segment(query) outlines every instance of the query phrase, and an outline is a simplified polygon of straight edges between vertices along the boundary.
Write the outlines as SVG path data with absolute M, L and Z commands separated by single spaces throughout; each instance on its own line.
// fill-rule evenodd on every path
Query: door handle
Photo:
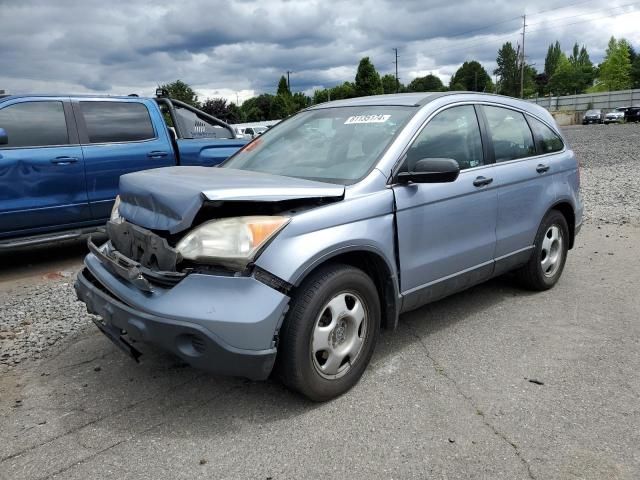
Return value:
M 480 187 L 485 186 L 490 184 L 493 182 L 493 178 L 488 177 L 478 176 L 473 182 L 473 186 Z
M 66 156 L 60 156 L 50 160 L 50 162 L 56 165 L 67 165 L 72 164 L 78 162 L 78 158 L 74 157 Z
M 538 164 L 536 168 L 536 171 L 539 173 L 543 173 L 548 171 L 550 167 L 549 166 L 549 165 L 542 164 Z
M 168 153 L 164 151 L 153 151 L 148 153 L 147 152 L 147 157 L 155 159 L 156 158 L 163 158 L 168 156 Z

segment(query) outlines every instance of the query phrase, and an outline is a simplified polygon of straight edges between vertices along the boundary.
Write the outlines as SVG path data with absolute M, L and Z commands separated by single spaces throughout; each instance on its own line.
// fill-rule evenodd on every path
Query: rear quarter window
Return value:
M 561 138 L 552 130 L 547 125 L 532 117 L 528 116 L 528 120 L 531 126 L 537 141 L 539 148 L 541 154 L 551 153 L 560 151 L 564 148 L 564 144 Z

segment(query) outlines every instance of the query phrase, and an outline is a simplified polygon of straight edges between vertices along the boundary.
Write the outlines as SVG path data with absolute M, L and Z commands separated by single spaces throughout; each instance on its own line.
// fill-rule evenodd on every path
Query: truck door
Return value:
M 78 143 L 77 131 L 68 99 L 31 97 L 18 99 L 0 104 L 0 127 L 7 131 L 8 143 L 0 146 L 0 237 L 22 236 L 65 226 L 71 227 L 90 219 L 82 151 Z
M 193 109 L 188 109 L 174 102 L 173 111 L 175 115 L 174 121 L 179 124 L 180 137 L 176 141 L 180 157 L 180 164 L 184 166 L 214 166 L 220 164 L 247 142 L 243 139 L 235 139 L 232 131 L 217 124 L 203 113 Z
M 97 220 L 108 218 L 116 195 L 120 176 L 135 171 L 175 165 L 176 160 L 164 121 L 157 107 L 153 102 L 134 99 L 79 99 L 72 102 L 78 125 L 78 129 L 86 166 L 87 188 L 92 217 Z

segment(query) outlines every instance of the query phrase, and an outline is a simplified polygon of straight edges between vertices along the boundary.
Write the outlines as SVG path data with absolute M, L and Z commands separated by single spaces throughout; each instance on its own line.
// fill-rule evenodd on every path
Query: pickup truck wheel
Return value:
M 536 235 L 533 252 L 527 264 L 515 272 L 524 286 L 532 290 L 541 291 L 550 289 L 557 283 L 562 273 L 566 260 L 568 250 L 569 232 L 565 217 L 558 210 L 551 210 L 544 218 Z
M 280 340 L 276 370 L 285 385 L 314 401 L 326 401 L 344 393 L 357 383 L 367 366 L 373 353 L 379 332 L 381 315 L 379 297 L 373 281 L 362 270 L 346 265 L 329 265 L 310 275 L 297 290 L 292 300 L 291 306 L 280 332 Z

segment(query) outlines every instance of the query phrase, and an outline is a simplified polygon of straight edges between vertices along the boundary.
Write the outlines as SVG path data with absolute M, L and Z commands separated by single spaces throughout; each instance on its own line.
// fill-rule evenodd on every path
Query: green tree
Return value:
M 269 120 L 286 118 L 289 114 L 291 107 L 286 96 L 287 95 L 276 95 L 271 103 L 269 113 Z
M 291 91 L 290 90 L 286 79 L 285 76 L 281 76 L 281 77 L 278 84 L 277 91 L 277 95 L 291 95 Z
M 629 89 L 632 84 L 631 74 L 632 68 L 630 57 L 629 43 L 622 38 L 619 42 L 612 36 L 609 41 L 605 57 L 599 68 L 597 83 L 589 90 L 594 92 L 605 91 L 611 91 Z
M 228 104 L 227 110 L 228 112 L 228 118 L 227 123 L 240 123 L 244 121 L 243 114 L 241 108 L 237 104 L 232 102 Z
M 180 80 L 176 80 L 175 82 L 170 83 L 161 85 L 159 88 L 166 90 L 171 98 L 176 99 L 193 106 L 198 107 L 200 106 L 196 92 L 186 83 Z
M 557 41 L 549 46 L 545 60 L 544 72 L 550 80 L 553 75 L 561 60 L 562 56 L 564 56 L 559 41 Z
M 342 84 L 334 87 L 330 89 L 330 100 L 335 100 L 353 98 L 358 96 L 355 84 L 351 82 L 345 82 Z M 382 91 L 378 92 L 382 94 Z
M 387 94 L 396 93 L 401 91 L 400 85 L 396 78 L 394 74 L 387 74 L 381 77 L 381 81 L 384 93 Z
M 518 55 L 510 42 L 506 42 L 500 49 L 496 60 L 497 66 L 493 73 L 500 77 L 499 81 L 498 92 L 501 94 L 515 97 L 519 97 L 520 85 L 520 75 Z
M 292 111 L 290 111 L 290 114 L 295 113 L 303 109 L 308 107 L 311 103 L 311 99 L 302 92 L 296 92 L 292 97 L 291 101 Z
M 222 98 L 209 98 L 201 106 L 202 111 L 228 123 L 239 123 L 242 119 L 242 115 L 240 109 L 233 103 L 228 103 L 226 99 Z
M 384 93 L 379 73 L 378 73 L 368 57 L 365 57 L 360 60 L 355 79 L 355 91 L 357 96 L 377 95 Z
M 571 93 L 584 93 L 593 83 L 595 76 L 595 70 L 585 46 L 580 47 L 575 42 L 572 53 L 568 59 L 573 69 L 572 74 L 574 78 Z
M 576 67 L 567 58 L 565 54 L 561 52 L 561 54 L 555 67 L 554 72 L 549 81 L 547 89 L 555 95 L 566 95 L 576 93 L 577 88 L 576 87 Z
M 632 64 L 631 70 L 631 74 L 632 88 L 636 89 L 640 88 L 640 54 L 635 59 Z
M 313 100 L 312 100 L 314 105 L 316 104 L 323 103 L 329 101 L 329 93 L 330 93 L 328 89 L 318 89 L 320 90 L 315 90 L 313 94 Z
M 274 101 L 275 96 L 268 94 L 262 94 L 260 95 L 249 99 L 244 102 L 241 107 L 244 119 L 248 122 L 271 120 L 271 106 Z
M 432 74 L 427 75 L 422 77 L 417 77 L 410 82 L 407 86 L 407 91 L 412 92 L 432 92 L 445 91 L 446 88 L 440 78 Z
M 483 92 L 487 91 L 490 92 L 493 90 L 493 84 L 489 75 L 479 62 L 475 61 L 465 61 L 462 66 L 458 69 L 452 77 L 450 83 L 450 89 Z
M 630 44 L 629 47 L 629 57 L 631 64 L 631 74 L 630 72 L 631 78 L 632 88 L 636 89 L 640 87 L 640 56 Z

